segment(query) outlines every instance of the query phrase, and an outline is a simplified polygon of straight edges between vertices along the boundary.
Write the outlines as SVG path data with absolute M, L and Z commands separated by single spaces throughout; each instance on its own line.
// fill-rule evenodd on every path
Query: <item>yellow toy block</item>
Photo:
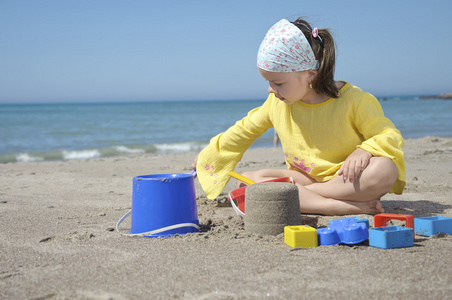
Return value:
M 284 231 L 284 239 L 285 243 L 291 247 L 317 247 L 318 243 L 317 230 L 311 226 L 306 225 L 302 226 L 285 226 Z

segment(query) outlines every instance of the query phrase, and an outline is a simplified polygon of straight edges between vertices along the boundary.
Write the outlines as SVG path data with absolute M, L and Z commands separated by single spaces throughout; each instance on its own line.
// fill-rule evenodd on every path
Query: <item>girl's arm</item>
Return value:
M 357 148 L 367 152 L 373 156 L 380 156 L 390 158 L 396 164 L 398 171 L 398 178 L 391 192 L 401 194 L 405 185 L 405 170 L 404 155 L 402 150 L 404 143 L 403 137 L 400 132 L 389 119 L 385 117 L 382 109 L 377 99 L 370 94 L 365 93 L 355 114 L 356 118 L 356 124 L 358 131 L 362 134 L 365 140 Z M 360 150 L 357 154 L 355 150 L 347 159 L 349 168 L 358 164 L 357 160 L 361 160 L 361 167 L 363 167 L 362 162 L 365 156 Z M 347 174 L 348 179 L 351 174 Z
M 226 131 L 212 138 L 208 146 L 200 152 L 197 159 L 196 168 L 200 184 L 209 199 L 215 199 L 223 190 L 231 177 L 227 174 L 233 170 L 242 157 L 244 153 L 258 137 L 262 135 L 267 129 L 273 127 L 268 115 L 268 110 L 269 104 L 266 102 L 263 106 L 250 111 L 246 117 L 236 123 Z

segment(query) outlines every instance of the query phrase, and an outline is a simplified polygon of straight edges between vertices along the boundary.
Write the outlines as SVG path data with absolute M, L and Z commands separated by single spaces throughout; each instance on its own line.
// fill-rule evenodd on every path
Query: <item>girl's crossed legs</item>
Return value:
M 317 182 L 306 174 L 291 170 L 264 169 L 262 170 L 245 172 L 243 175 L 257 182 L 259 182 L 284 177 L 292 177 L 296 183 L 299 189 L 300 209 L 302 213 L 312 214 L 333 215 L 358 214 L 376 214 L 384 212 L 379 198 L 390 191 L 394 184 L 398 176 L 398 171 L 396 166 L 389 158 L 383 157 L 372 157 L 368 165 L 354 182 L 345 182 L 341 176 L 336 176 L 330 180 L 325 182 Z

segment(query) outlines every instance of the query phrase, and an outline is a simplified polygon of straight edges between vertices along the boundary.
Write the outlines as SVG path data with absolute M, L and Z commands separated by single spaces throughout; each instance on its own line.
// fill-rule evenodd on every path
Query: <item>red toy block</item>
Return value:
M 414 216 L 411 215 L 395 214 L 382 213 L 374 216 L 374 227 L 386 227 L 386 222 L 390 221 L 390 220 L 394 219 L 402 221 L 405 221 L 406 225 L 406 227 L 414 229 L 413 230 L 413 240 L 415 235 L 414 224 Z

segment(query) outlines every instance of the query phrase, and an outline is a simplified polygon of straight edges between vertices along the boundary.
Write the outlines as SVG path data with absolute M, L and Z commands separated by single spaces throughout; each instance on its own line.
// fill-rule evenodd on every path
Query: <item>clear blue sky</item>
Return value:
M 284 17 L 290 21 L 305 15 L 314 27 L 332 29 L 337 45 L 336 79 L 348 81 L 378 96 L 391 95 L 435 94 L 452 92 L 452 18 L 452 0 L 409 1 L 324 1 L 320 0 L 270 1 L 262 0 L 212 1 L 94 0 L 0 0 L 0 103 L 39 102 L 131 101 L 205 99 L 265 99 L 268 87 L 256 68 L 256 55 L 260 43 L 270 26 Z

